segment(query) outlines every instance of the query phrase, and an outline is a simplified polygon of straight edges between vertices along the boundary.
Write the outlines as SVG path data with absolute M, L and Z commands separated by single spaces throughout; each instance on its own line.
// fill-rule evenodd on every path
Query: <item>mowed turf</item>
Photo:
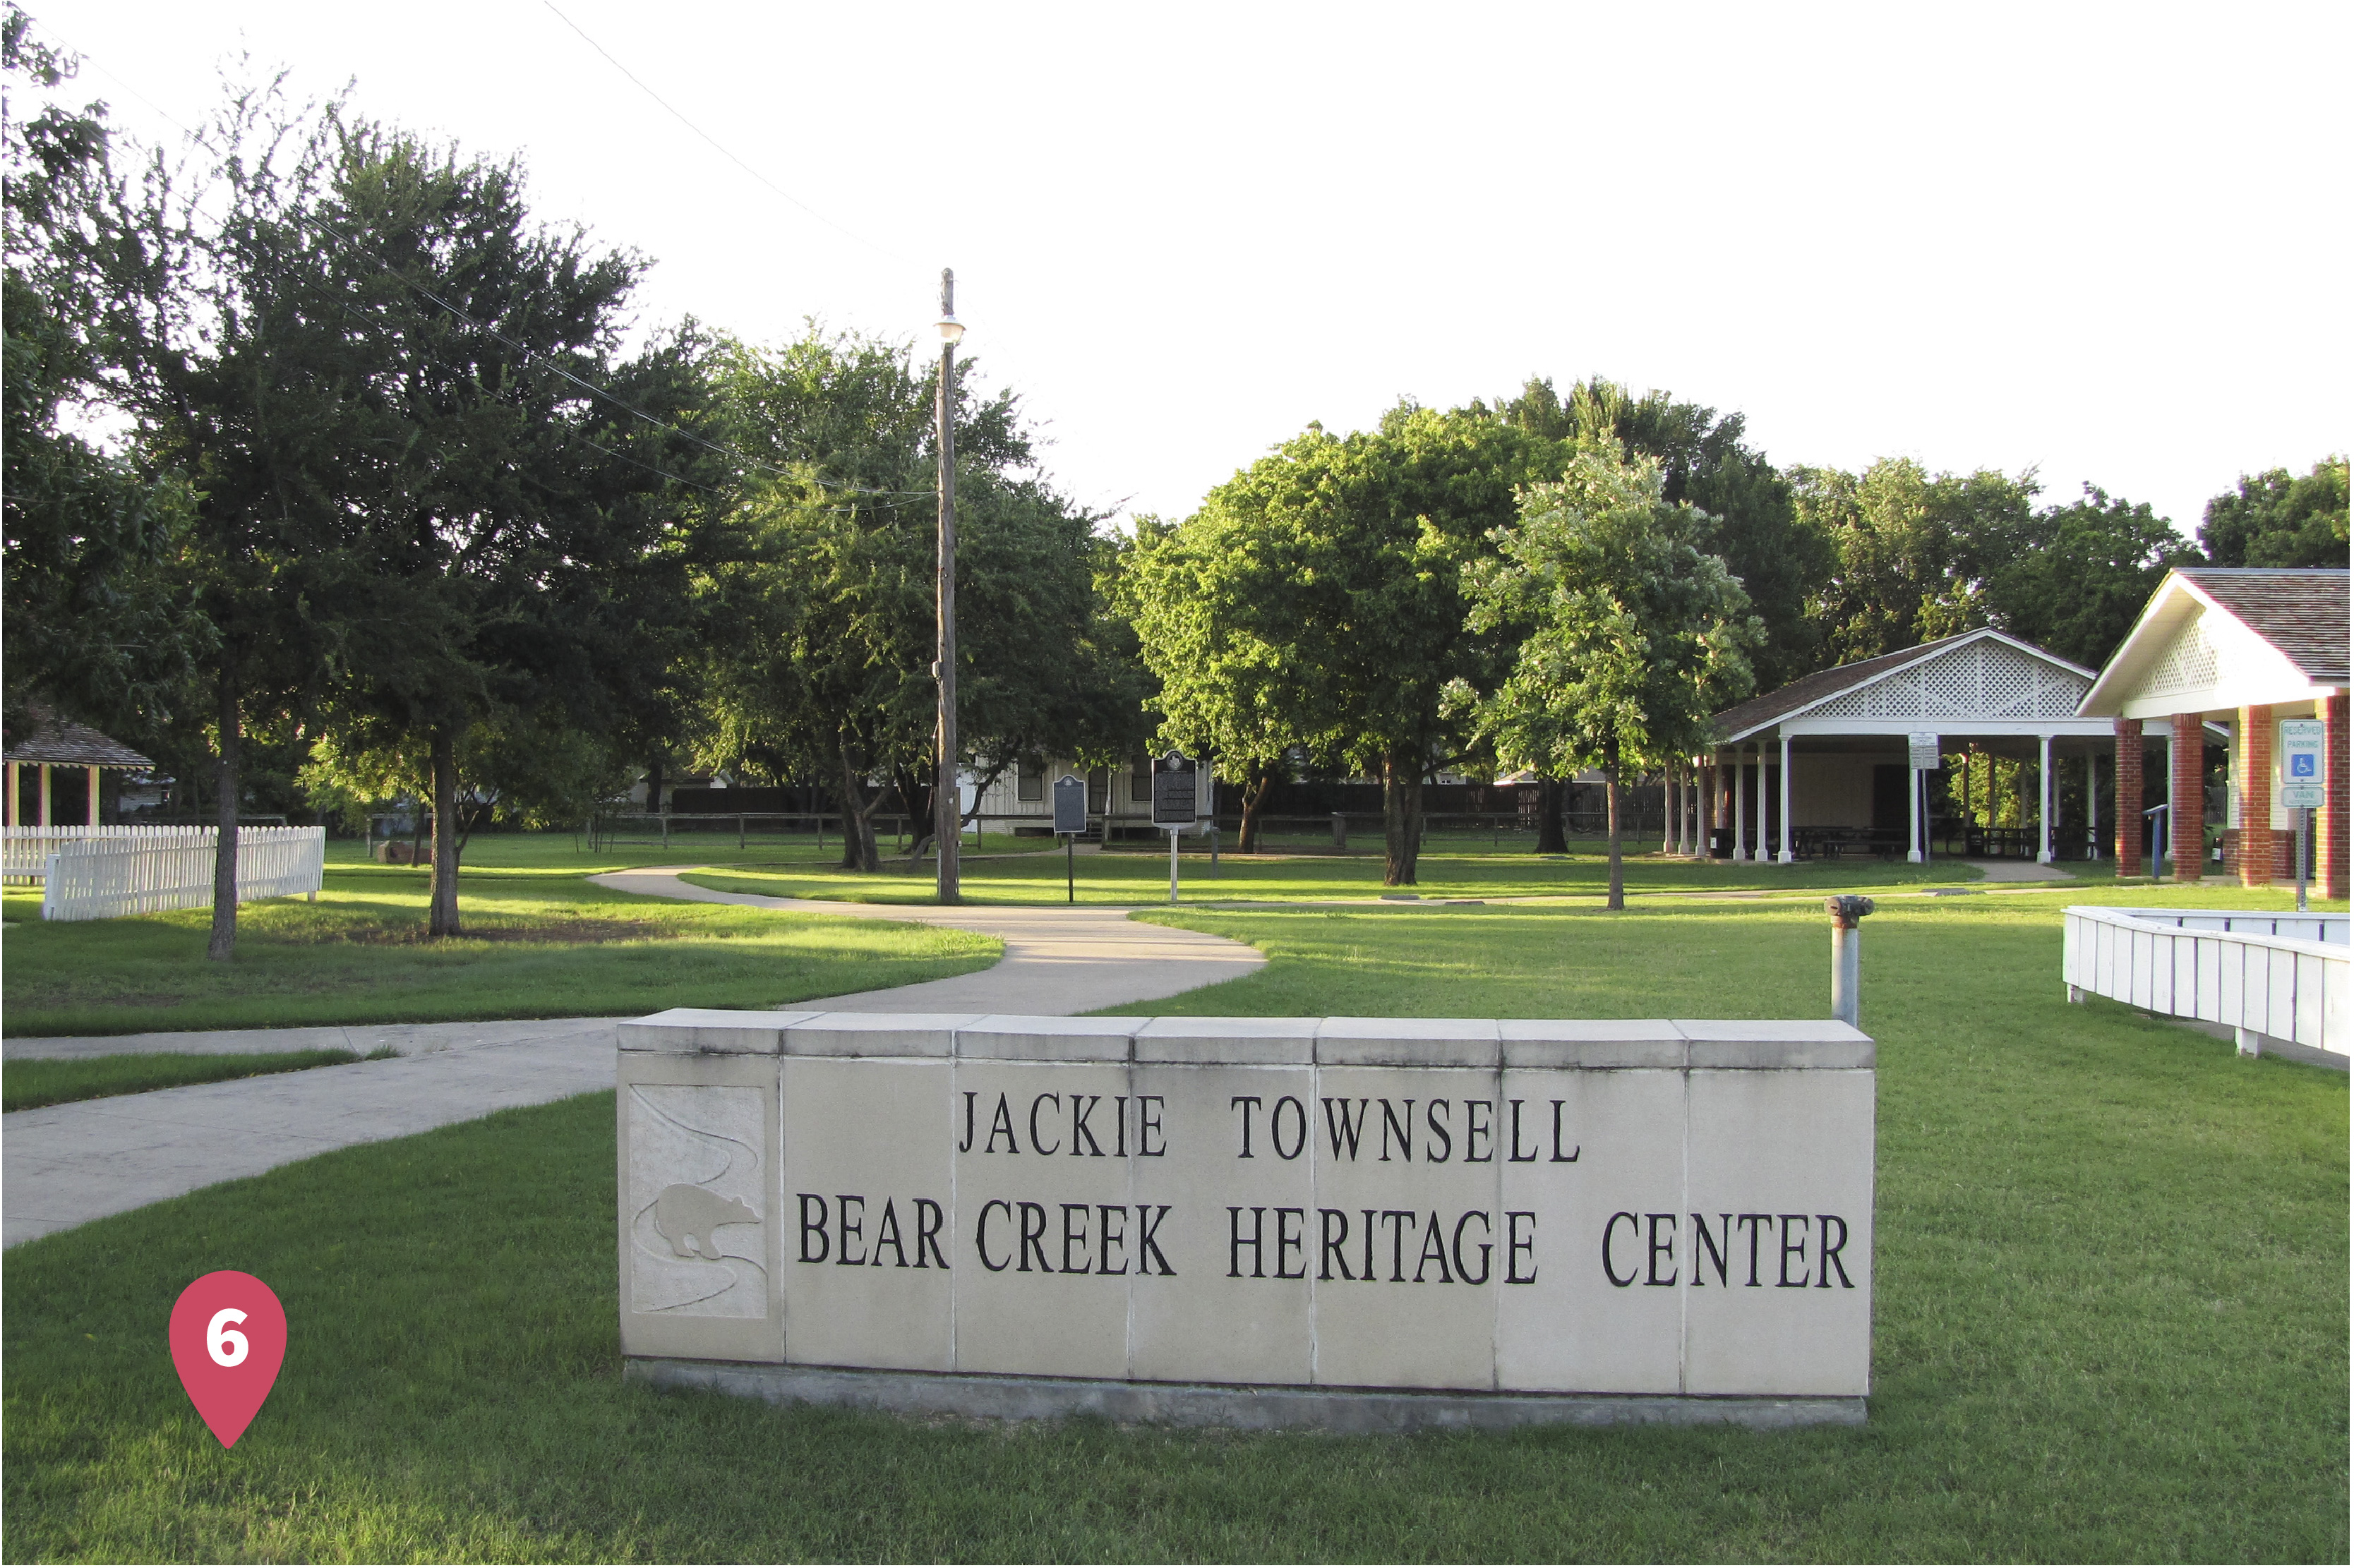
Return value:
M 137 1053 L 83 1058 L 17 1060 L 0 1065 L 0 1109 L 11 1111 L 181 1086 L 217 1082 L 362 1061 L 359 1052 L 334 1048 L 262 1053 L 207 1054 Z M 367 1059 L 385 1059 L 398 1054 L 387 1046 L 368 1054 Z
M 1607 890 L 1606 848 L 1597 841 L 1578 839 L 1565 855 L 1533 854 L 1529 835 L 1436 834 L 1426 841 L 1412 887 L 1385 887 L 1379 836 L 1353 838 L 1354 851 L 1214 855 L 1203 840 L 1180 839 L 1180 902 L 1201 905 L 1333 900 L 1598 896 Z M 1068 857 L 1054 848 L 964 858 L 960 883 L 967 901 L 982 904 L 1163 904 L 1171 892 L 1166 842 L 1159 849 L 1127 842 L 1103 852 Z M 1760 863 L 1699 862 L 1652 856 L 1656 839 L 1625 846 L 1624 884 L 1635 895 L 1786 890 L 1795 886 L 1837 890 L 1970 885 L 1982 878 L 1977 867 L 1956 861 L 1917 865 L 1861 858 L 1784 867 Z M 930 903 L 936 895 L 935 864 L 892 863 L 878 874 L 851 874 L 803 853 L 746 852 L 687 874 L 690 883 L 726 891 L 875 903 Z
M 630 857 L 579 853 L 564 834 L 477 839 L 460 881 L 463 936 L 433 941 L 424 935 L 428 879 L 424 870 L 360 862 L 356 845 L 337 845 L 318 902 L 282 897 L 242 906 L 236 957 L 225 965 L 206 959 L 208 908 L 90 922 L 40 922 L 37 894 L 6 899 L 5 1030 L 10 1036 L 114 1034 L 146 1031 L 638 1014 L 674 1005 L 760 1008 L 967 972 L 996 961 L 1002 946 L 991 938 L 951 930 L 683 904 L 613 893 L 586 880 L 586 874 L 630 864 Z
M 1529 1431 L 1384 1438 L 922 1422 L 651 1392 L 621 1382 L 615 1334 L 612 1099 L 602 1094 L 336 1154 L 31 1243 L 7 1255 L 0 1544 L 10 1558 L 886 1560 L 2345 1560 L 2347 1553 L 2347 1077 L 2274 1060 L 2235 1061 L 2228 1044 L 2108 1005 L 2062 1001 L 2058 897 L 2026 895 L 1889 901 L 1865 926 L 1864 1024 L 1881 1040 L 1874 1397 L 1863 1429 Z M 1616 916 L 1580 907 L 1194 913 L 1164 917 L 1262 944 L 1273 960 L 1256 976 L 1137 1012 L 1819 1017 L 1828 983 L 1826 920 L 1802 905 L 1658 903 Z M 293 1337 L 276 1393 L 235 1450 L 222 1452 L 180 1393 L 164 1346 L 170 1303 L 189 1279 L 223 1266 L 259 1274 L 284 1298 Z M 2272 905 L 2279 896 L 2138 890 L 2150 902 Z

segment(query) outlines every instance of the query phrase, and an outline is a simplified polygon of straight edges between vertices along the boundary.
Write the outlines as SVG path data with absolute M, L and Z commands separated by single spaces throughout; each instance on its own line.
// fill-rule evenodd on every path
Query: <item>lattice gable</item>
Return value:
M 2222 652 L 2210 629 L 2208 614 L 2200 613 L 2180 627 L 2155 664 L 2142 690 L 2143 696 L 2155 697 L 2211 689 L 2217 683 L 2222 665 Z
M 1950 718 L 2021 719 L 2070 717 L 2075 714 L 2092 683 L 2088 676 L 1988 636 L 1875 679 L 1791 717 Z

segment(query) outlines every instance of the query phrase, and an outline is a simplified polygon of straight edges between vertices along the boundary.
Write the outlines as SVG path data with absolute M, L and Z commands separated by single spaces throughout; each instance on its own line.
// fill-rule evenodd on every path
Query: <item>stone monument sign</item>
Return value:
M 1858 1404 L 1869 1382 L 1875 1086 L 1872 1041 L 1838 1022 L 1788 1022 L 972 1017 L 677 1011 L 621 1026 L 618 1082 L 621 1341 L 629 1357 L 970 1377 L 1326 1391 L 1437 1391 L 1479 1395 L 1749 1396 Z

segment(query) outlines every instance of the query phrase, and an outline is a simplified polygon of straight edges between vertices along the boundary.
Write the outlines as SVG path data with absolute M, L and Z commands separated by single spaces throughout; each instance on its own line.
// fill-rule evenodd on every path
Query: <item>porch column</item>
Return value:
M 2329 899 L 2347 897 L 2349 888 L 2348 696 L 2341 693 L 2317 704 L 2325 726 L 2324 768 L 2324 806 L 2315 813 L 2316 879 L 2319 897 Z
M 2274 833 L 2272 825 L 2273 791 L 2270 785 L 2274 738 L 2272 708 L 2265 704 L 2240 708 L 2232 779 L 2241 804 L 2237 843 L 2240 880 L 2245 887 L 2268 886 L 2274 879 Z
M 19 763 L 5 763 L 5 819 L 0 819 L 0 825 L 15 827 L 19 825 L 19 791 L 20 786 Z
M 1792 793 L 1792 739 L 1786 730 L 1781 736 L 1781 766 L 1779 797 L 1781 818 L 1781 843 L 1779 862 L 1784 864 L 1793 864 L 1795 859 L 1791 810 Z
M 2169 854 L 2176 881 L 2195 882 L 2201 878 L 2204 864 L 2203 818 L 2204 733 L 2202 714 L 2177 714 L 2171 719 L 2172 736 L 2169 744 Z
M 2087 853 L 2090 860 L 2097 862 L 2100 857 L 2100 844 L 2098 822 L 2097 751 L 2086 755 L 2087 827 Z
M 44 828 L 53 826 L 52 810 L 52 768 L 48 762 L 41 762 L 39 766 L 38 787 L 38 820 L 36 825 Z
M 2039 789 L 2039 863 L 2052 863 L 2054 860 L 2051 818 L 2055 792 L 2052 776 L 2052 736 L 2048 733 L 2040 736 Z
M 93 765 L 87 768 L 88 789 L 86 821 L 89 827 L 94 829 L 101 824 L 101 768 Z
M 2142 819 L 2143 722 L 2137 719 L 2116 718 L 2114 722 L 2115 761 L 2115 849 L 2116 874 L 2121 877 L 2142 874 Z
M 1908 841 L 1907 863 L 1922 863 L 1922 795 L 1920 772 L 1911 767 L 1908 756 L 1906 770 L 1908 804 Z
M 1730 779 L 1731 798 L 1732 860 L 1737 863 L 1745 860 L 1745 806 L 1743 789 L 1744 769 L 1741 748 L 1736 747 L 1734 751 Z

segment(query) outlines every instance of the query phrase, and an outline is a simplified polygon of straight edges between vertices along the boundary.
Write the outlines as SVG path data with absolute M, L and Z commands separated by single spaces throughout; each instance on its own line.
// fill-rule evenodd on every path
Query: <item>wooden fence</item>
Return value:
M 142 828 L 101 830 L 64 841 L 51 852 L 43 869 L 43 919 L 82 920 L 207 906 L 212 902 L 218 829 Z M 323 882 L 324 829 L 321 827 L 252 827 L 239 830 L 238 895 L 239 901 L 302 893 L 314 899 Z
M 2064 911 L 2063 978 L 2074 1001 L 2082 991 L 2101 995 L 2154 1012 L 2231 1025 L 2246 1049 L 2256 1036 L 2267 1036 L 2341 1054 L 2349 1054 L 2349 919 L 2346 914 L 2279 914 L 2268 912 L 2073 906 Z

